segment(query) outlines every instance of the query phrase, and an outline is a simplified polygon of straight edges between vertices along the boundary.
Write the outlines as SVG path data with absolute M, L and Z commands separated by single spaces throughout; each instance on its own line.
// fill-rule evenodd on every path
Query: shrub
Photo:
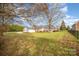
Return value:
M 9 27 L 9 31 L 14 31 L 12 32 L 17 31 L 22 31 L 24 27 L 19 25 L 10 25 Z

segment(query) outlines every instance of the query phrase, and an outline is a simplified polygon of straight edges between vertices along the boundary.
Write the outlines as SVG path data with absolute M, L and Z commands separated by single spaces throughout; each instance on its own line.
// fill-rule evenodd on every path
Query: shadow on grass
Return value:
M 73 35 L 78 39 L 79 39 L 79 31 L 75 31 L 71 30 L 69 32 Z
M 31 54 L 29 48 L 33 46 L 34 44 L 33 38 L 34 40 L 34 38 L 31 33 L 26 33 L 28 34 L 25 33 L 23 34 L 10 34 L 6 35 L 8 34 L 4 35 L 6 36 L 0 37 L 0 55 L 6 55 L 4 56 L 10 55 L 8 56 L 15 55 L 22 55 L 20 56 L 25 55 L 30 55 Z
M 28 33 L 18 34 L 12 33 L 14 34 L 9 33 L 8 35 L 8 32 L 5 36 L 0 39 L 0 55 L 8 56 L 6 55 L 13 56 L 54 56 L 52 55 L 56 56 L 60 55 L 58 56 L 63 56 L 67 55 L 67 56 L 71 55 L 75 55 L 71 48 L 70 47 L 75 44 L 73 42 L 71 45 L 71 41 L 68 40 L 70 39 L 67 40 L 68 37 L 69 39 L 68 35 L 67 37 L 62 37 L 61 41 L 58 41 L 54 39 L 50 38 L 40 37 L 36 37 L 32 35 L 34 34 Z
M 69 48 L 70 46 L 69 47 L 70 44 L 66 42 L 67 43 L 63 44 L 60 42 L 53 39 L 41 38 L 39 38 L 36 43 L 37 47 L 36 45 L 36 51 L 35 55 L 40 56 L 71 56 L 76 55 L 75 49 L 71 48 Z M 69 44 L 68 46 L 66 45 Z M 65 38 L 65 37 L 64 36 L 64 38 Z
M 76 51 L 76 55 L 79 56 L 79 36 L 79 31 L 75 31 L 71 30 L 69 32 L 78 39 L 77 41 L 76 39 L 76 49 L 75 47 Z

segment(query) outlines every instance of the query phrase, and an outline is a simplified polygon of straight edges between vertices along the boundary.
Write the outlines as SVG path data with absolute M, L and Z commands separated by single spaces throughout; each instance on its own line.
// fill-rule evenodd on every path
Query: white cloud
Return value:
M 66 19 L 78 19 L 78 18 L 73 16 L 67 15 L 66 14 Z
M 61 8 L 61 11 L 66 13 L 68 11 L 68 7 L 67 6 L 63 6 L 65 7 Z
M 64 20 L 66 24 L 67 25 L 72 26 L 75 22 L 79 21 L 79 19 L 73 16 L 66 15 L 66 18 Z
M 71 18 L 71 16 L 67 15 L 66 14 L 66 18 Z

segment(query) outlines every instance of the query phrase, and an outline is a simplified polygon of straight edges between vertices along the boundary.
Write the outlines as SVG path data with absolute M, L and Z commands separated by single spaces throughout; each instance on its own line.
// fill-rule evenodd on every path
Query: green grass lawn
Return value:
M 3 40 L 1 41 L 3 42 L 2 45 L 0 45 L 1 50 L 0 50 L 3 56 L 4 55 L 28 55 L 32 56 L 30 55 L 35 56 L 40 56 L 42 55 L 45 56 L 43 55 L 47 56 L 45 55 L 50 56 L 56 55 L 55 56 L 61 55 L 59 56 L 63 55 L 63 56 L 67 55 L 71 56 L 69 55 L 74 55 L 72 56 L 76 55 L 76 47 L 77 41 L 76 37 L 75 37 L 67 31 L 61 31 L 59 32 L 46 32 L 32 33 L 23 33 L 9 32 L 5 33 L 5 36 Z

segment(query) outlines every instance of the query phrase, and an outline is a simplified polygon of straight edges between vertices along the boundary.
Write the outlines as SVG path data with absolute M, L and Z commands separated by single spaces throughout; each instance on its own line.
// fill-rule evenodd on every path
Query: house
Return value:
M 29 28 L 25 28 L 24 27 L 23 32 L 49 32 L 48 26 L 44 25 L 45 26 L 40 26 L 36 27 L 36 29 Z M 55 32 L 59 30 L 60 29 L 53 27 L 55 26 L 51 26 L 51 27 L 50 31 L 53 32 Z
M 29 29 L 28 32 L 37 32 L 33 29 Z
M 78 21 L 73 25 L 72 26 L 72 30 L 79 31 L 79 21 Z
M 24 27 L 23 32 L 35 32 L 35 30 L 33 29 L 25 28 Z
M 23 32 L 28 32 L 28 30 L 29 29 L 25 28 L 24 27 Z
M 38 27 L 36 31 L 39 32 L 49 32 L 48 26 L 44 25 L 46 26 L 38 26 Z M 58 29 L 53 26 L 52 25 L 50 31 L 53 32 L 58 31 Z

